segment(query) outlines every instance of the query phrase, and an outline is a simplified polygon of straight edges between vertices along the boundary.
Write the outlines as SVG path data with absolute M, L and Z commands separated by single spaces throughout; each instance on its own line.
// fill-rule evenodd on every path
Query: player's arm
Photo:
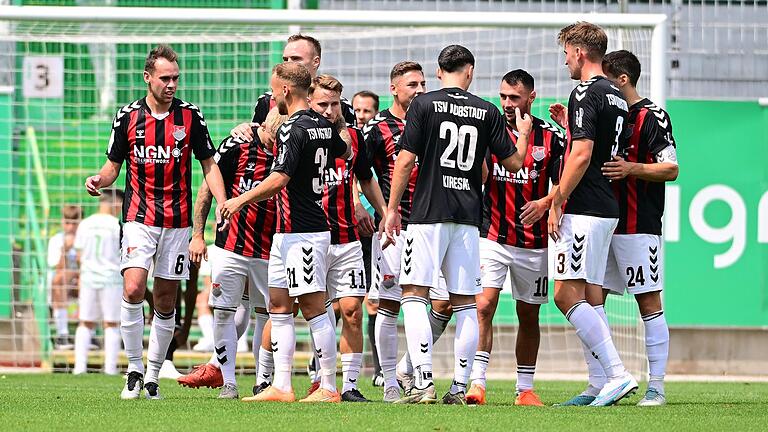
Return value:
M 650 152 L 654 154 L 654 163 L 643 163 L 629 162 L 618 156 L 614 156 L 613 160 L 606 162 L 601 169 L 604 175 L 611 180 L 619 180 L 628 176 L 632 176 L 642 180 L 653 182 L 664 182 L 676 180 L 679 172 L 675 143 L 673 136 L 669 119 L 665 118 L 665 127 L 659 124 L 655 116 L 648 116 L 645 121 L 640 131 L 640 140 L 647 142 Z M 666 118 L 666 113 L 661 112 Z
M 401 216 L 399 210 L 399 205 L 405 190 L 408 184 L 411 173 L 415 165 L 417 155 L 403 148 L 399 153 L 395 162 L 392 178 L 389 202 L 387 207 L 385 228 L 388 238 L 382 246 L 382 248 L 390 243 L 394 243 L 393 233 L 399 236 L 401 227 Z
M 336 134 L 332 136 L 333 142 L 331 148 L 331 155 L 336 158 L 340 158 L 345 160 L 350 158 L 352 154 L 352 149 L 351 145 L 352 139 L 346 126 L 343 116 L 340 116 L 336 124 Z
M 564 152 L 565 140 L 561 133 L 553 131 L 552 137 L 550 143 L 550 152 L 547 170 L 553 186 L 545 197 L 538 200 L 530 201 L 524 204 L 521 208 L 520 220 L 525 225 L 532 225 L 543 217 L 552 205 L 556 188 L 559 183 L 559 172 L 562 161 L 562 156 Z
M 501 160 L 501 164 L 510 172 L 517 172 L 523 166 L 527 152 L 529 138 L 532 128 L 532 118 L 529 114 L 521 115 L 519 108 L 515 108 L 516 118 L 516 125 L 519 135 L 515 145 L 516 151 L 509 156 L 503 157 L 497 153 Z M 503 119 L 498 112 L 499 121 L 501 126 L 496 125 L 493 127 L 494 131 L 500 128 L 500 132 L 494 132 L 497 136 L 501 136 L 505 137 L 507 141 L 511 142 L 506 131 L 506 127 L 503 123 Z
M 85 182 L 85 186 L 88 193 L 92 196 L 100 196 L 101 194 L 100 188 L 102 188 L 111 186 L 117 178 L 121 170 L 122 162 L 119 163 L 111 160 L 107 160 L 100 170 L 98 174 L 88 177 Z
M 119 109 L 113 121 L 112 131 L 110 137 L 106 154 L 108 159 L 96 175 L 88 177 L 85 182 L 85 186 L 88 193 L 92 196 L 101 196 L 100 189 L 112 185 L 118 177 L 122 164 L 128 155 L 129 147 L 127 132 L 127 117 Z
M 257 186 L 244 194 L 226 201 L 221 208 L 221 214 L 224 219 L 228 219 L 238 212 L 244 207 L 249 204 L 265 200 L 271 198 L 287 185 L 290 180 L 289 176 L 283 172 L 273 171 L 267 178 Z
M 194 207 L 192 236 L 189 247 L 189 253 L 190 261 L 199 264 L 202 259 L 208 260 L 206 242 L 204 236 L 206 222 L 210 212 L 213 196 L 208 187 L 207 182 L 204 181 L 199 187 Z

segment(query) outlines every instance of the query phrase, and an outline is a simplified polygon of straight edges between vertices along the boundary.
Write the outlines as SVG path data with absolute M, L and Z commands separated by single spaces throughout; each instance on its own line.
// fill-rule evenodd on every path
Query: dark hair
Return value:
M 160 44 L 149 52 L 148 56 L 146 57 L 144 70 L 150 74 L 154 71 L 155 67 L 155 63 L 158 58 L 164 58 L 170 62 L 177 62 L 178 57 L 177 53 L 168 45 Z
M 100 202 L 107 202 L 111 201 L 116 203 L 124 201 L 124 191 L 119 189 L 109 188 L 111 189 L 106 189 L 102 191 L 102 194 L 99 199 Z
M 375 93 L 371 91 L 367 90 L 363 90 L 354 94 L 353 99 L 352 98 L 353 102 L 355 98 L 360 97 L 368 97 L 373 99 L 374 101 L 374 110 L 378 112 L 379 106 L 379 96 Z
M 602 63 L 604 71 L 618 78 L 622 74 L 626 74 L 633 87 L 636 87 L 641 74 L 641 65 L 637 57 L 632 52 L 625 50 L 618 50 L 607 54 L 603 59 Z
M 289 82 L 294 87 L 304 92 L 308 93 L 310 87 L 312 83 L 312 79 L 310 74 L 306 67 L 298 63 L 292 62 L 283 62 L 285 63 L 280 63 L 274 66 L 273 73 L 279 78 Z
M 441 70 L 450 73 L 455 72 L 467 65 L 472 65 L 473 67 L 475 63 L 475 59 L 472 53 L 466 48 L 460 45 L 449 45 L 440 52 L 438 59 L 438 64 Z
M 390 81 L 394 81 L 398 77 L 402 76 L 408 72 L 413 71 L 423 72 L 423 68 L 419 63 L 412 61 L 403 61 L 394 65 L 390 73 Z
M 586 51 L 589 59 L 593 61 L 600 61 L 605 54 L 607 49 L 607 36 L 602 28 L 592 23 L 580 21 L 565 27 L 558 33 L 558 41 L 564 48 L 566 44 L 578 47 Z
M 522 69 L 515 69 L 505 74 L 502 80 L 511 86 L 513 86 L 519 83 L 523 85 L 528 91 L 534 91 L 534 78 L 526 71 Z
M 289 43 L 302 40 L 308 42 L 313 48 L 317 56 L 321 58 L 321 45 L 319 41 L 313 37 L 308 35 L 300 34 L 293 34 L 287 39 L 287 43 Z

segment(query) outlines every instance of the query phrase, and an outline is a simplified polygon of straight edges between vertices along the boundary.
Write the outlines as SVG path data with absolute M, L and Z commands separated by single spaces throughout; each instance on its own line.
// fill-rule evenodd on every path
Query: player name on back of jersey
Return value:
M 618 96 L 613 94 L 607 94 L 605 95 L 610 105 L 615 106 L 623 110 L 624 111 L 628 111 L 628 106 L 626 100 L 621 97 Z
M 484 120 L 487 112 L 487 109 L 475 107 L 475 106 L 458 105 L 445 101 L 432 101 L 433 106 L 435 113 L 449 113 L 452 115 L 459 117 L 465 117 L 474 118 L 480 120 Z
M 321 128 L 307 128 L 306 130 L 311 140 L 324 139 L 331 139 L 333 131 L 330 127 Z

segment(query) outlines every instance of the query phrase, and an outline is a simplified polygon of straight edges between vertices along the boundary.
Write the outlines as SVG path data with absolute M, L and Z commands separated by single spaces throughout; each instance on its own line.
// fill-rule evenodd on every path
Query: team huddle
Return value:
M 466 47 L 450 44 L 439 53 L 437 74 L 441 89 L 427 92 L 422 65 L 409 60 L 396 63 L 390 73 L 391 106 L 359 125 L 337 77 L 319 74 L 321 43 L 307 35 L 291 36 L 270 78 L 271 91 L 259 98 L 251 121 L 238 125 L 215 149 L 199 107 L 174 97 L 179 79 L 178 55 L 164 44 L 149 52 L 144 72 L 148 95 L 120 109 L 115 116 L 105 166 L 85 183 L 92 196 L 115 181 L 124 162 L 127 166 L 121 250 L 124 285 L 119 324 L 129 364 L 122 399 L 160 399 L 158 374 L 174 331 L 174 306 L 179 281 L 187 279 L 190 265 L 209 259 L 204 230 L 215 197 L 216 239 L 210 257 L 215 350 L 209 361 L 177 381 L 188 387 L 221 387 L 219 398 L 240 399 L 235 373 L 237 345 L 249 322 L 235 313 L 242 304 L 255 315 L 254 347 L 256 382 L 246 402 L 296 401 L 291 381 L 296 345 L 295 319 L 299 312 L 309 324 L 315 369 L 308 395 L 299 402 L 368 402 L 357 387 L 363 356 L 362 315 L 364 296 L 378 304 L 373 338 L 383 378 L 383 402 L 430 404 L 439 400 L 432 374 L 432 347 L 455 316 L 454 379 L 441 400 L 445 404 L 485 404 L 493 338 L 492 319 L 508 277 L 518 316 L 516 405 L 543 405 L 533 386 L 540 340 L 539 308 L 549 301 L 548 236 L 554 241 L 554 301 L 582 342 L 590 380 L 584 392 L 558 405 L 610 406 L 639 389 L 636 379 L 626 370 L 612 340 L 603 305 L 610 294 L 634 294 L 643 320 L 650 376 L 647 389 L 638 406 L 662 405 L 666 401 L 663 384 L 669 348 L 669 334 L 662 306 L 661 220 L 664 208 L 664 182 L 676 179 L 679 167 L 668 113 L 636 93 L 641 66 L 634 54 L 624 50 L 607 53 L 607 36 L 600 27 L 581 21 L 562 29 L 558 36 L 572 80 L 579 80 L 567 103 L 550 105 L 551 124 L 530 114 L 536 95 L 534 76 L 518 68 L 501 77 L 499 91 L 502 110 L 469 92 L 476 60 Z M 145 369 L 142 358 L 143 302 L 151 264 L 154 268 L 154 310 Z M 192 205 L 192 156 L 200 161 L 205 178 Z M 398 360 L 398 315 L 402 312 L 408 351 Z M 371 236 L 370 292 L 367 282 L 363 237 Z M 337 389 L 337 351 L 341 352 L 342 388 Z M 362 208 L 362 195 L 372 205 L 374 218 Z M 342 331 L 337 350 L 336 317 L 342 318 Z

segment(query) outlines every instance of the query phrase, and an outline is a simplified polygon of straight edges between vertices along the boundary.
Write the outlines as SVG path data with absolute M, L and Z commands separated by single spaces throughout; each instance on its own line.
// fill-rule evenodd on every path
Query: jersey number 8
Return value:
M 441 166 L 448 168 L 458 168 L 463 171 L 468 171 L 473 167 L 477 143 L 478 132 L 476 127 L 471 125 L 463 125 L 459 128 L 455 123 L 448 121 L 444 121 L 440 124 L 439 135 L 440 139 L 448 139 L 448 144 L 440 159 Z M 467 140 L 469 141 L 469 147 L 465 149 Z M 456 149 L 456 157 L 453 156 Z

